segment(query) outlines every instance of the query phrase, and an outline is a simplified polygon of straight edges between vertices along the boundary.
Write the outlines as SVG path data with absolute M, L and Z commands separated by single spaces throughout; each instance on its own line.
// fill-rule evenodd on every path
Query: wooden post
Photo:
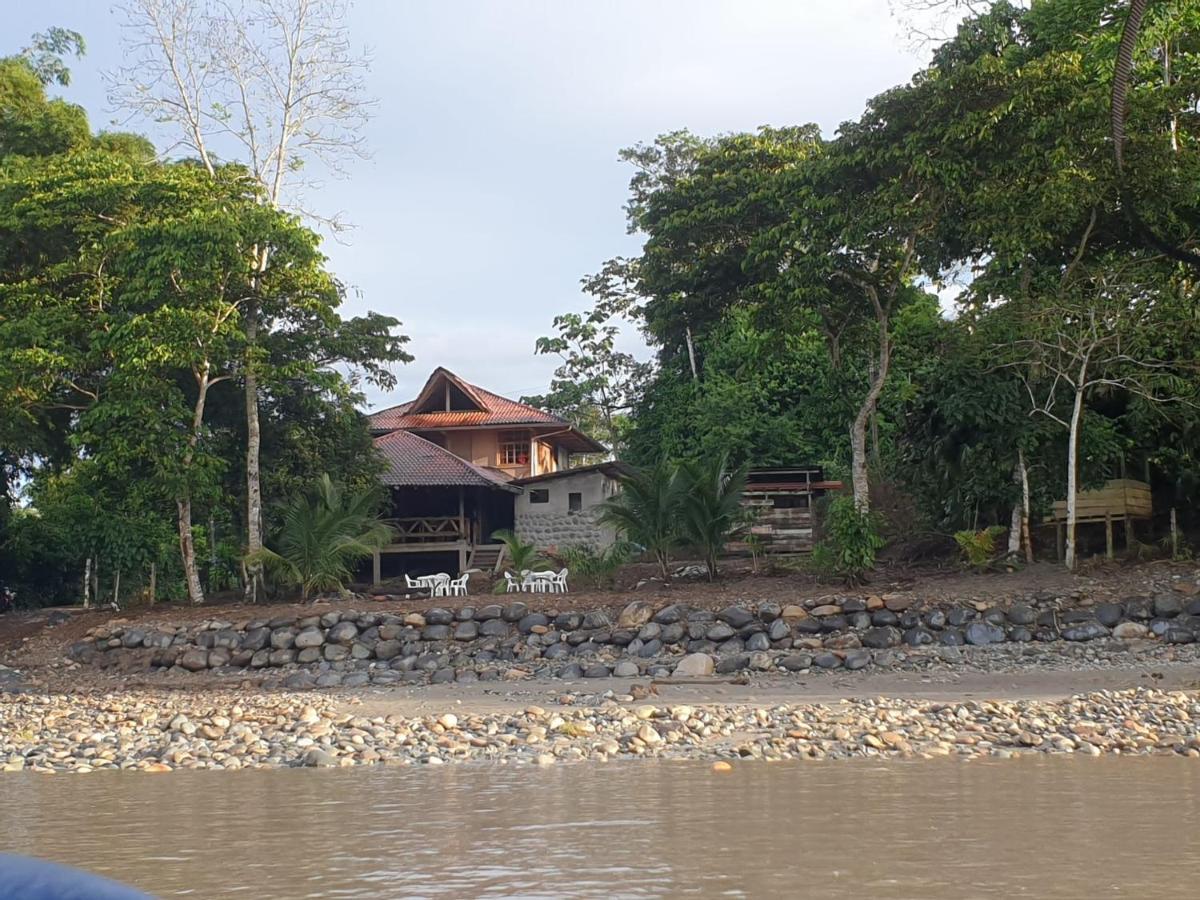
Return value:
M 156 562 L 152 561 L 150 565 L 149 588 L 148 592 L 149 596 L 149 603 L 152 607 L 156 601 Z
M 468 546 L 465 541 L 459 541 L 459 551 L 458 570 L 457 575 L 461 575 L 467 566 Z
M 1106 512 L 1105 519 L 1106 553 L 1106 557 L 1110 560 L 1114 558 L 1114 544 L 1113 525 L 1111 513 Z
M 1060 563 L 1064 557 L 1065 535 L 1065 524 L 1060 524 L 1056 526 L 1057 538 L 1057 557 Z
M 1172 559 L 1177 558 L 1179 551 L 1177 522 L 1176 509 L 1173 505 L 1170 509 L 1170 531 L 1172 551 Z
M 372 576 L 373 580 L 373 585 L 379 585 L 381 582 L 381 552 L 377 549 L 373 551 L 373 572 Z

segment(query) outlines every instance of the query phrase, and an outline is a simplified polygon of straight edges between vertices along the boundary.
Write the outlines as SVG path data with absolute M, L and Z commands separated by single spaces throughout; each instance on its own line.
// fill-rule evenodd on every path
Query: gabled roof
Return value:
M 561 434 L 560 442 L 575 452 L 603 453 L 606 449 L 561 418 L 531 406 L 509 399 L 467 382 L 445 368 L 439 367 L 431 375 L 415 400 L 377 411 L 368 416 L 371 432 L 378 434 L 400 429 L 411 431 L 435 431 L 454 428 L 524 426 L 550 428 L 550 433 Z M 428 408 L 437 400 L 439 389 L 448 387 L 460 392 L 465 401 L 459 405 L 474 407 L 445 410 Z
M 407 431 L 400 430 L 375 438 L 373 444 L 387 464 L 387 468 L 380 478 L 382 484 L 394 486 L 457 486 L 484 487 L 520 493 L 521 489 L 511 484 L 501 475 L 462 459 L 435 444 Z

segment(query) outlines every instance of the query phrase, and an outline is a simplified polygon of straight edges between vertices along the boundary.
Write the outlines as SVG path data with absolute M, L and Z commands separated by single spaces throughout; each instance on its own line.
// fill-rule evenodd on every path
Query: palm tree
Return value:
M 600 522 L 614 528 L 628 540 L 652 554 L 658 564 L 663 580 L 669 580 L 670 553 L 679 545 L 678 522 L 681 503 L 682 481 L 678 468 L 665 462 L 660 462 L 651 469 L 636 469 L 621 478 L 622 491 L 602 504 Z
M 391 540 L 392 528 L 376 516 L 377 493 L 371 489 L 347 494 L 326 475 L 322 475 L 312 491 L 293 500 L 283 513 L 281 526 L 273 542 L 274 549 L 265 547 L 246 561 L 262 563 L 279 583 L 299 586 L 305 601 L 313 591 L 340 590 L 353 578 L 353 564 L 372 555 Z
M 682 479 L 685 485 L 679 519 L 679 536 L 703 557 L 710 581 L 716 577 L 718 570 L 718 558 L 727 543 L 745 529 L 750 521 L 742 502 L 749 466 L 745 464 L 729 471 L 727 455 L 703 461 L 684 464 L 682 471 Z
M 500 529 L 492 533 L 491 538 L 505 544 L 505 553 L 510 561 L 511 567 L 520 573 L 539 565 L 544 567 L 546 562 L 538 552 L 536 545 L 532 542 L 524 542 L 510 529 Z

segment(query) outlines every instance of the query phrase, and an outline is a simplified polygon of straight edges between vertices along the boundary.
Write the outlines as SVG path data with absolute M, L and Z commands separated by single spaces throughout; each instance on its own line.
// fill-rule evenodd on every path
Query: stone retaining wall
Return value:
M 518 512 L 515 521 L 515 532 L 521 540 L 533 543 L 539 547 L 556 547 L 579 546 L 606 547 L 613 541 L 611 530 L 599 525 L 600 509 L 594 508 L 577 512 L 552 512 L 540 513 Z
M 1169 644 L 1193 644 L 1200 635 L 1200 601 L 1165 595 L 1070 609 L 1036 602 L 978 608 L 969 604 L 921 607 L 908 596 L 853 598 L 784 606 L 774 603 L 732 605 L 716 612 L 675 603 L 659 608 L 644 600 L 633 600 L 618 615 L 604 610 L 531 611 L 523 602 L 451 610 L 439 608 L 403 615 L 341 611 L 239 622 L 211 621 L 192 627 L 114 625 L 101 627 L 70 648 L 69 656 L 79 662 L 104 666 L 226 672 L 253 670 L 273 673 L 295 688 L 398 683 L 463 682 L 534 676 L 580 677 L 699 676 L 747 671 L 788 672 L 842 668 L 852 670 L 892 663 L 897 655 L 1001 644 L 1117 642 L 1146 639 Z

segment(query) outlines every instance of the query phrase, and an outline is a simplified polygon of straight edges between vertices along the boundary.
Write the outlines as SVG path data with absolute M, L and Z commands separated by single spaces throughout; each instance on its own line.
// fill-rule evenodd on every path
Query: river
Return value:
M 940 761 L 743 764 L 724 776 L 696 763 L 620 763 L 539 768 L 499 766 L 320 771 L 181 772 L 162 775 L 99 772 L 80 776 L 7 775 L 0 777 L 0 849 L 82 866 L 164 897 L 289 898 L 485 897 L 494 898 L 738 897 L 905 898 L 1022 897 L 1046 898 L 1191 896 L 1200 880 L 1200 852 L 1189 850 L 1200 830 L 1200 765 L 1176 758 L 1059 758 L 981 762 Z

